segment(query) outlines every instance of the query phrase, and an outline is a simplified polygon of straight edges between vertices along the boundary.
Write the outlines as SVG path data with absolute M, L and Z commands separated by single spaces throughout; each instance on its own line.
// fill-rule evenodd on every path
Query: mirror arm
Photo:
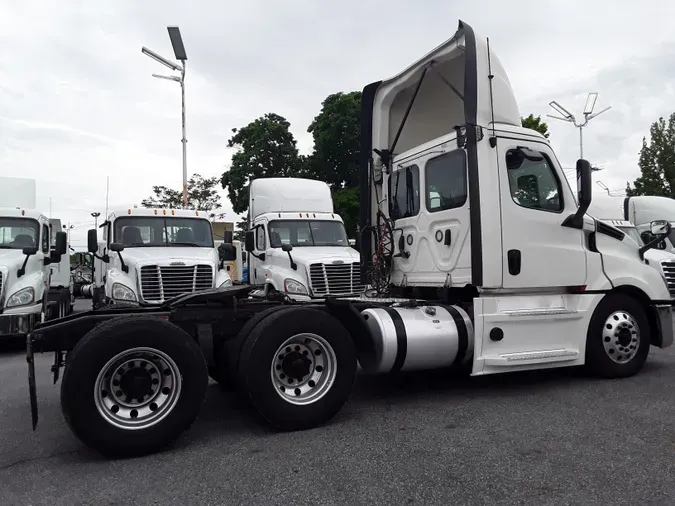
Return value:
M 289 257 L 290 265 L 293 270 L 297 270 L 297 265 L 294 261 L 291 255 L 291 251 L 287 251 L 288 257 Z
M 639 249 L 639 256 L 641 260 L 644 260 L 644 253 L 653 248 L 657 244 L 667 238 L 669 234 L 662 234 L 657 236 L 651 241 L 646 244 Z
M 129 268 L 125 263 L 123 259 L 120 251 L 117 252 L 117 253 L 120 260 L 121 266 L 123 272 L 127 273 L 129 272 Z
M 26 269 L 27 263 L 31 255 L 26 255 L 23 263 L 21 267 L 18 269 L 17 274 L 17 278 L 19 278 L 25 275 L 25 271 Z

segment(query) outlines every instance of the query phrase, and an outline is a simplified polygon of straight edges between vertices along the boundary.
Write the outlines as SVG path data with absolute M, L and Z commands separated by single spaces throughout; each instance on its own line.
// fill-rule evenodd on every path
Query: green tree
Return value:
M 675 194 L 675 113 L 672 113 L 667 122 L 662 116 L 651 125 L 649 142 L 643 137 L 642 147 L 639 153 L 639 159 L 638 163 L 641 174 L 634 182 L 632 187 L 628 182 L 626 192 L 627 196 L 648 195 L 664 196 L 674 198 Z
M 541 116 L 535 116 L 531 114 L 523 119 L 521 116 L 521 123 L 523 127 L 535 130 L 540 133 L 546 138 L 549 138 L 548 125 L 541 120 Z
M 248 208 L 248 190 L 250 181 L 260 177 L 290 177 L 300 175 L 302 170 L 301 159 L 298 154 L 297 145 L 293 135 L 290 131 L 290 123 L 283 117 L 273 113 L 268 113 L 241 128 L 232 130 L 234 135 L 228 140 L 227 147 L 236 149 L 229 170 L 224 173 L 221 178 L 222 187 L 226 189 L 235 213 L 245 213 Z
M 221 198 L 218 192 L 219 177 L 204 178 L 200 174 L 194 173 L 188 181 L 188 204 L 186 208 L 196 210 L 205 211 L 210 218 L 221 218 L 227 214 L 221 211 Z M 182 190 L 173 189 L 165 186 L 153 186 L 153 195 L 144 199 L 141 203 L 142 206 L 148 208 L 159 207 L 179 209 L 183 208 L 183 194 Z
M 356 187 L 358 183 L 358 169 L 360 149 L 360 126 L 361 92 L 356 91 L 347 93 L 340 92 L 329 95 L 322 103 L 321 110 L 309 126 L 307 131 L 312 134 L 314 141 L 314 152 L 312 156 L 309 173 L 326 182 L 335 190 L 345 187 Z

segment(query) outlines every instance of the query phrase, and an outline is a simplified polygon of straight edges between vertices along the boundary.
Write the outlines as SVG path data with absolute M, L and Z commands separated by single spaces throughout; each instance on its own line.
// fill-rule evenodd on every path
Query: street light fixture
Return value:
M 167 27 L 175 58 L 180 61 L 182 65 L 179 65 L 167 59 L 145 47 L 142 47 L 142 53 L 146 55 L 172 70 L 180 72 L 180 77 L 176 76 L 164 76 L 156 74 L 151 74 L 155 78 L 174 81 L 179 83 L 181 87 L 181 103 L 182 135 L 183 177 L 183 206 L 187 208 L 187 163 L 186 146 L 187 142 L 186 135 L 185 89 L 185 76 L 187 56 L 180 32 L 179 27 Z
M 592 119 L 609 110 L 612 106 L 609 106 L 593 115 L 593 111 L 597 100 L 598 94 L 597 92 L 593 92 L 588 95 L 586 103 L 583 111 L 584 119 L 583 123 L 577 123 L 576 119 L 572 113 L 571 113 L 558 103 L 556 101 L 552 101 L 548 104 L 561 116 L 557 116 L 548 114 L 547 116 L 554 119 L 571 123 L 579 129 L 580 149 L 580 158 L 583 158 L 583 129 L 588 123 Z
M 92 212 L 91 215 L 95 220 L 95 229 L 97 229 L 97 221 L 98 217 L 102 214 L 99 212 Z

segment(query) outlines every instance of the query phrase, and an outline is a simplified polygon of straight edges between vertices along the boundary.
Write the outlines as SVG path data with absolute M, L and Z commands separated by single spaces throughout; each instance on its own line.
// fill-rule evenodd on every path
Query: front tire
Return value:
M 622 378 L 631 376 L 639 372 L 643 367 L 649 354 L 651 331 L 644 309 L 638 301 L 626 295 L 616 293 L 605 296 L 598 305 L 591 319 L 587 335 L 586 350 L 586 368 L 595 375 L 606 378 Z
M 357 353 L 350 335 L 335 317 L 317 309 L 297 307 L 289 307 L 284 310 L 273 312 L 261 321 L 250 331 L 243 346 L 238 366 L 239 382 L 242 390 L 256 409 L 268 423 L 281 430 L 303 430 L 325 424 L 338 412 L 348 399 L 356 379 L 357 367 Z
M 205 397 L 208 381 L 207 367 L 201 351 L 190 335 L 171 323 L 149 316 L 123 316 L 98 325 L 87 334 L 69 354 L 61 387 L 61 403 L 64 416 L 72 431 L 83 443 L 108 457 L 129 457 L 145 455 L 161 450 L 179 437 L 196 419 Z

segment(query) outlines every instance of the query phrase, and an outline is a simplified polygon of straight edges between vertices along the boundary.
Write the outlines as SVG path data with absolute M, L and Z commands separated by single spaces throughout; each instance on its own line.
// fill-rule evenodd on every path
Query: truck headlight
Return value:
M 229 287 L 232 286 L 232 280 L 230 279 L 226 279 L 220 286 L 219 288 Z
M 114 300 L 129 301 L 137 301 L 136 295 L 132 289 L 123 284 L 119 283 L 114 283 L 112 289 L 112 297 Z
M 30 304 L 34 302 L 35 294 L 33 287 L 28 287 L 19 290 L 13 294 L 9 297 L 6 304 L 7 308 L 13 307 L 24 306 Z
M 288 278 L 284 280 L 284 291 L 288 293 L 295 294 L 301 294 L 305 295 L 308 294 L 307 288 L 301 283 L 293 279 Z

